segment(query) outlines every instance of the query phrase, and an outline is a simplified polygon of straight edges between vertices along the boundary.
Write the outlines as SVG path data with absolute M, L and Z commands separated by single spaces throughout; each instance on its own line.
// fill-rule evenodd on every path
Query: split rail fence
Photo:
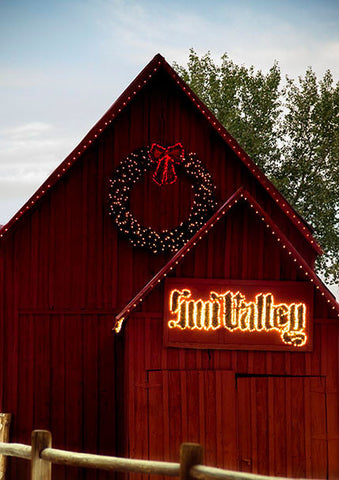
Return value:
M 271 477 L 247 473 L 226 470 L 210 467 L 203 465 L 203 449 L 201 445 L 190 443 L 183 443 L 180 448 L 180 463 L 174 463 L 159 461 L 142 460 L 73 452 L 52 448 L 52 436 L 50 432 L 45 430 L 34 430 L 32 434 L 32 444 L 28 445 L 12 443 L 0 442 L 0 456 L 10 456 L 31 461 L 31 480 L 52 480 L 52 464 L 99 469 L 111 471 L 152 475 L 160 475 L 176 477 L 180 480 L 206 479 L 229 480 L 287 480 L 280 477 Z M 1 470 L 0 475 L 0 480 L 5 479 L 5 470 Z

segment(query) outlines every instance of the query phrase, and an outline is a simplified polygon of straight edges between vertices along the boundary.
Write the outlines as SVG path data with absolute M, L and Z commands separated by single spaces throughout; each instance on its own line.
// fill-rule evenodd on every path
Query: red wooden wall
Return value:
M 1 364 L 0 393 L 1 411 L 14 413 L 11 441 L 29 443 L 31 430 L 35 428 L 51 428 L 55 447 L 111 454 L 127 454 L 147 456 L 153 453 L 145 439 L 136 446 L 135 433 L 143 434 L 148 418 L 143 401 L 135 392 L 147 392 L 144 381 L 156 384 L 152 401 L 160 404 L 165 385 L 172 382 L 175 395 L 199 394 L 202 400 L 215 393 L 235 407 L 237 401 L 219 386 L 230 381 L 251 402 L 255 403 L 254 392 L 274 393 L 279 384 L 269 379 L 271 375 L 299 375 L 316 380 L 304 380 L 303 393 L 311 411 L 326 407 L 328 466 L 332 478 L 339 474 L 338 423 L 338 330 L 333 315 L 319 297 L 315 296 L 315 346 L 312 354 L 240 352 L 201 352 L 190 350 L 163 349 L 161 333 L 162 287 L 156 289 L 144 304 L 144 317 L 130 319 L 125 333 L 118 340 L 111 332 L 115 313 L 168 261 L 169 255 L 155 255 L 131 246 L 118 232 L 108 214 L 109 179 L 117 165 L 133 150 L 155 142 L 165 145 L 181 141 L 187 151 L 195 151 L 211 173 L 217 186 L 217 197 L 221 203 L 242 184 L 271 216 L 310 265 L 316 256 L 310 245 L 263 188 L 227 146 L 164 70 L 160 69 L 121 112 L 116 119 L 53 187 L 12 229 L 0 245 L 0 353 Z M 229 213 L 185 260 L 175 273 L 179 276 L 216 278 L 285 280 L 305 279 L 279 248 L 247 207 L 240 205 Z M 159 189 L 148 176 L 131 193 L 131 209 L 143 223 L 159 228 L 172 227 L 185 218 L 190 207 L 191 195 L 184 178 L 172 186 Z M 215 463 L 228 460 L 230 466 L 243 468 L 231 436 L 210 420 L 201 431 L 201 441 L 213 436 L 215 424 L 227 447 L 225 456 L 217 441 L 215 453 L 208 452 L 208 458 Z M 69 469 L 55 468 L 55 478 L 114 478 L 107 474 Z M 152 430 L 152 443 L 158 446 L 157 435 L 165 442 L 164 450 L 154 452 L 172 456 L 178 450 L 170 438 L 179 436 L 172 432 Z M 28 470 L 24 461 L 10 460 L 10 478 L 28 478 Z M 288 464 L 274 458 L 264 469 L 282 470 Z M 177 387 L 192 368 L 190 391 Z M 314 460 L 309 460 L 304 468 L 307 474 L 315 472 Z M 223 415 L 221 425 L 227 425 L 232 419 Z M 182 434 L 196 430 L 187 423 Z M 290 399 L 292 392 L 286 379 L 285 389 Z M 247 456 L 248 444 L 244 441 L 241 446 Z M 312 439 L 307 451 L 317 448 Z M 260 380 L 257 375 L 268 375 L 267 380 Z M 198 419 L 204 418 L 202 405 Z M 313 389 L 320 394 L 314 400 Z M 168 440 L 175 450 L 168 450 Z M 141 407 L 142 416 L 135 417 Z M 261 464 L 257 453 L 256 465 Z
M 319 308 L 321 303 L 317 297 L 314 324 L 314 340 L 313 351 L 308 353 L 210 350 L 175 348 L 164 348 L 163 289 L 159 288 L 145 300 L 142 311 L 132 315 L 126 327 L 124 363 L 128 379 L 125 383 L 125 411 L 126 449 L 132 457 L 178 459 L 179 444 L 185 440 L 204 444 L 206 461 L 210 465 L 269 475 L 305 478 L 339 478 L 338 353 L 339 326 L 337 320 L 326 318 L 327 312 Z M 175 271 L 177 277 L 220 278 L 248 278 L 248 265 L 254 262 L 253 278 L 278 280 L 299 279 L 299 269 L 249 208 L 239 205 L 206 237 Z M 220 239 L 227 239 L 227 231 L 231 247 L 237 239 L 243 238 L 237 249 L 222 247 Z M 253 235 L 239 235 L 242 223 L 247 223 L 250 232 L 261 242 L 253 242 Z

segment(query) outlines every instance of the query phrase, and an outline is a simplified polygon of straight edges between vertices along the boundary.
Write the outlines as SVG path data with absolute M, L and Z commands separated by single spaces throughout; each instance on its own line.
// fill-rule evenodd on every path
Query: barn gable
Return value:
M 252 195 L 243 188 L 239 188 L 210 218 L 188 242 L 179 250 L 174 255 L 147 283 L 129 302 L 115 317 L 114 330 L 119 333 L 125 320 L 132 314 L 135 309 L 141 306 L 141 304 L 154 288 L 160 284 L 165 278 L 169 274 L 181 263 L 189 252 L 193 250 L 202 239 L 222 218 L 238 201 L 245 201 L 269 230 L 277 244 L 279 250 L 283 252 L 285 257 L 284 262 L 289 263 L 294 262 L 298 272 L 293 275 L 313 284 L 315 288 L 324 299 L 332 310 L 339 314 L 339 305 L 331 293 L 317 276 L 314 271 L 305 261 L 287 238 L 253 197 Z M 263 268 L 256 268 L 254 272 L 246 274 L 245 278 L 257 279 L 264 275 Z M 213 278 L 222 278 L 227 277 L 231 279 L 233 275 L 227 275 L 223 269 L 219 269 L 218 273 L 214 272 Z M 219 233 L 218 236 L 221 240 L 222 249 L 226 247 L 223 233 Z M 246 257 L 250 255 L 248 246 L 244 248 Z M 282 279 L 280 271 L 276 274 L 276 278 Z M 214 255 L 221 259 L 221 251 Z M 258 251 L 253 251 L 252 254 L 258 257 Z M 269 278 L 273 279 L 274 275 L 271 272 Z M 272 249 L 268 248 L 271 256 L 273 253 Z
M 218 121 L 215 117 L 184 82 L 179 77 L 162 56 L 158 54 L 153 59 L 136 78 L 117 100 L 101 119 L 90 131 L 81 142 L 52 174 L 22 208 L 8 223 L 0 236 L 2 238 L 16 221 L 36 204 L 71 167 L 74 163 L 78 161 L 92 144 L 102 137 L 103 133 L 114 123 L 124 109 L 128 108 L 137 96 L 153 82 L 158 75 L 164 75 L 164 91 L 168 87 L 167 82 L 175 83 L 189 100 L 191 104 L 207 121 L 211 127 L 227 144 L 233 151 L 236 157 L 244 164 L 288 217 L 318 254 L 322 252 L 319 246 L 312 236 L 310 228 L 288 203 L 274 186 L 260 170 L 236 141 Z M 163 118 L 162 125 L 158 125 L 157 139 L 161 138 L 163 143 L 167 144 L 173 141 L 173 135 L 168 134 L 166 130 L 167 125 Z M 166 109 L 169 105 L 161 104 L 162 116 L 167 115 Z M 147 119 L 142 117 L 135 120 L 143 121 Z M 191 146 L 187 141 L 188 150 Z M 137 147 L 143 146 L 137 143 Z
M 43 274 L 27 274 L 26 283 L 35 290 L 24 294 L 29 298 L 36 298 L 36 304 L 44 308 L 59 308 L 78 309 L 89 305 L 93 307 L 119 309 L 130 300 L 170 257 L 154 256 L 149 258 L 149 272 L 134 278 L 134 286 L 128 282 L 124 285 L 124 271 L 118 274 L 120 279 L 118 291 L 110 291 L 107 286 L 109 280 L 114 283 L 111 270 L 101 275 L 92 262 L 97 255 L 96 244 L 102 244 L 100 261 L 112 266 L 112 271 L 116 270 L 118 257 L 128 248 L 117 234 L 108 216 L 109 179 L 117 166 L 131 151 L 154 142 L 166 145 L 181 141 L 186 151 L 195 152 L 211 173 L 217 188 L 217 200 L 220 205 L 242 185 L 269 212 L 272 219 L 289 239 L 309 266 L 313 267 L 316 256 L 320 250 L 309 229 L 235 141 L 159 54 L 145 68 L 88 134 L 79 145 L 52 174 L 34 195 L 0 232 L 2 244 L 11 231 L 15 232 L 20 225 L 26 238 L 32 235 L 32 258 L 41 263 L 43 267 L 49 264 L 47 251 L 50 247 L 55 249 L 60 259 L 53 270 L 53 280 L 48 280 L 49 270 L 42 268 Z M 148 177 L 134 187 L 131 196 L 131 208 L 143 224 L 166 228 L 180 223 L 189 213 L 191 197 L 186 191 L 188 186 L 183 177 L 171 188 L 157 188 Z M 49 284 L 55 287 L 61 282 L 68 286 L 62 296 L 48 293 L 45 286 Z M 49 244 L 47 250 L 36 248 L 36 237 Z M 155 210 L 151 208 L 152 197 L 161 199 Z M 73 238 L 71 245 L 65 238 L 65 227 Z M 147 253 L 138 251 L 134 256 L 144 258 Z M 76 268 L 69 266 L 73 259 L 77 259 Z M 90 281 L 87 271 L 96 272 Z M 146 208 L 140 201 L 141 197 L 149 204 Z M 25 251 L 19 246 L 18 258 Z M 76 245 L 80 240 L 82 245 L 80 251 Z M 174 201 L 173 209 L 166 207 Z M 34 272 L 34 268 L 30 266 L 28 272 Z M 82 281 L 74 286 L 78 278 Z M 113 246 L 119 244 L 118 250 Z

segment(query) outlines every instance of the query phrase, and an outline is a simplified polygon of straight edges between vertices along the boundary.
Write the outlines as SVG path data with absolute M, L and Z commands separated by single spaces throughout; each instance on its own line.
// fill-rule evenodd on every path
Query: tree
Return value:
M 281 191 L 296 209 L 315 228 L 315 235 L 324 249 L 325 255 L 319 259 L 318 264 L 319 270 L 325 273 L 326 278 L 337 282 L 339 278 L 339 138 L 339 82 L 335 87 L 331 73 L 327 71 L 322 79 L 318 82 L 315 73 L 308 67 L 304 77 L 299 77 L 298 83 L 291 79 L 287 79 L 287 84 L 283 93 L 285 101 L 286 113 L 281 123 L 281 160 L 277 165 L 273 179 Z
M 225 52 L 219 65 L 214 62 L 209 52 L 200 57 L 191 48 L 187 67 L 175 64 L 175 68 L 183 78 L 214 113 L 218 119 L 237 140 L 245 150 L 308 223 L 315 228 L 315 236 L 326 253 L 318 260 L 318 269 L 330 283 L 339 280 L 339 89 L 339 83 L 335 86 L 329 70 L 319 82 L 311 67 L 307 69 L 304 77 L 299 77 L 298 81 L 286 77 L 286 85 L 282 87 L 280 70 L 276 62 L 266 74 L 255 70 L 254 66 L 248 67 L 236 65 Z
M 281 79 L 280 72 L 277 64 L 273 65 L 268 74 L 264 75 L 261 71 L 255 72 L 254 67 L 239 66 L 229 59 L 226 53 L 221 57 L 221 65 L 216 65 L 211 58 L 210 52 L 200 58 L 191 49 L 187 69 L 175 64 L 176 70 L 202 100 L 213 112 L 219 120 L 237 140 L 263 170 L 268 171 L 270 167 L 277 159 L 278 152 L 277 122 L 281 112 L 281 104 L 279 87 Z

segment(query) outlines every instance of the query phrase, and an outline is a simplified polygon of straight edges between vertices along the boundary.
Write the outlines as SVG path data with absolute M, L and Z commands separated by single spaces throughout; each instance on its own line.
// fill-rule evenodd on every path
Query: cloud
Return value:
M 20 124 L 12 128 L 7 128 L 0 130 L 0 157 L 2 160 L 0 165 L 1 177 L 10 176 L 15 172 L 20 174 L 19 178 L 26 173 L 31 176 L 33 171 L 41 169 L 46 170 L 60 161 L 61 155 L 65 154 L 65 144 L 68 140 L 55 126 L 41 122 L 30 122 L 25 124 Z
M 129 61 L 139 65 L 142 58 L 146 61 L 158 52 L 166 56 L 170 62 L 186 63 L 189 48 L 193 47 L 200 55 L 210 50 L 213 57 L 217 60 L 226 51 L 234 61 L 265 70 L 269 69 L 277 59 L 284 74 L 295 77 L 304 73 L 310 64 L 318 75 L 322 76 L 327 68 L 331 68 L 335 78 L 339 78 L 339 50 L 336 39 L 328 33 L 334 28 L 331 18 L 324 18 L 316 24 L 318 18 L 313 18 L 311 14 L 305 14 L 297 7 L 271 8 L 264 1 L 256 4 L 240 1 L 235 5 L 228 2 L 212 2 L 209 9 L 201 1 L 194 5 L 189 1 L 183 5 L 175 1 L 158 4 L 148 1 L 146 2 L 111 0 L 97 3 L 100 7 L 98 21 L 104 33 L 106 48 L 111 48 L 114 53 L 120 55 L 123 62 Z M 317 26 L 317 35 L 313 33 Z
M 25 140 L 33 138 L 40 138 L 41 134 L 45 134 L 46 132 L 50 132 L 53 128 L 52 126 L 43 122 L 29 122 L 31 123 L 18 125 L 14 127 L 2 129 L 0 133 L 1 135 L 5 136 L 10 140 L 15 140 L 13 141 L 21 140 L 25 141 Z
M 105 8 L 97 17 L 97 21 L 105 35 L 105 42 L 106 48 L 110 49 L 126 60 L 126 52 L 128 52 L 127 58 L 129 62 L 133 62 L 138 65 L 151 59 L 156 53 L 160 53 L 178 61 L 183 61 L 186 57 L 193 40 L 200 35 L 208 35 L 206 30 L 209 26 L 199 14 L 193 9 L 187 9 L 183 4 L 180 9 L 168 2 L 158 4 L 150 2 L 143 2 L 112 0 L 98 3 Z M 121 47 L 115 52 L 117 44 Z
M 31 122 L 20 124 L 12 128 L 7 128 L 0 130 L 0 223 L 6 223 L 27 200 L 47 177 L 61 162 L 71 150 L 74 140 L 52 125 L 42 122 Z
M 17 68 L 11 67 L 0 67 L 0 88 L 25 88 L 38 85 L 41 86 L 45 84 L 49 74 L 40 72 L 31 68 Z

